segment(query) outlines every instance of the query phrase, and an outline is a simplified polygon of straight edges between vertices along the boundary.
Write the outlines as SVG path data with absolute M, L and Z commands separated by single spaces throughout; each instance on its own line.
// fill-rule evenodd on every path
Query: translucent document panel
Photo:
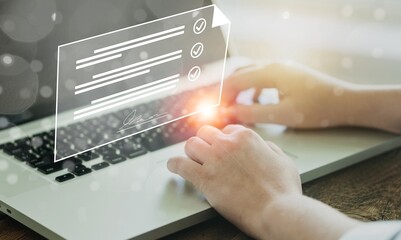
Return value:
M 223 37 L 229 34 L 229 21 L 215 5 L 206 7 L 108 33 L 59 46 L 58 61 L 55 161 L 62 160 L 72 156 L 134 135 L 196 113 L 202 110 L 219 105 L 227 47 L 227 40 Z M 201 103 L 201 110 L 195 102 L 203 100 L 206 95 L 208 100 Z M 208 69 L 212 69 L 213 74 L 209 76 Z M 69 86 L 67 91 L 59 86 Z M 218 83 L 213 89 L 209 86 Z

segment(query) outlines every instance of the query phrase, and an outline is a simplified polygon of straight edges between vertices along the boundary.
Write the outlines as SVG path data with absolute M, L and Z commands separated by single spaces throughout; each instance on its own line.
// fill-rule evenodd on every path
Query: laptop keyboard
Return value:
M 175 144 L 184 141 L 190 137 L 195 135 L 197 129 L 185 119 L 182 119 L 156 128 L 95 149 L 81 153 L 62 161 L 54 163 L 54 141 L 55 133 L 54 129 L 0 145 L 0 150 L 19 161 L 24 162 L 29 166 L 36 169 L 41 173 L 46 175 L 51 174 L 67 169 L 69 173 L 58 176 L 54 179 L 58 182 L 63 182 L 97 171 L 104 169 L 112 165 L 121 163 L 128 160 L 134 159 L 149 152 L 152 152 Z M 131 109 L 124 109 L 116 112 L 107 114 L 100 117 L 87 120 L 69 125 L 58 129 L 58 133 L 63 137 L 65 146 L 62 148 L 72 154 L 82 152 L 75 148 L 73 135 L 90 134 L 90 139 L 94 139 L 107 141 L 106 137 L 101 131 L 113 125 L 116 119 L 121 119 L 121 116 Z M 157 102 L 144 103 L 148 106 L 142 108 L 147 109 Z M 224 119 L 224 125 L 231 123 L 228 119 Z M 95 163 L 97 164 L 90 164 L 94 160 L 102 160 Z M 63 131 L 69 134 L 63 135 Z

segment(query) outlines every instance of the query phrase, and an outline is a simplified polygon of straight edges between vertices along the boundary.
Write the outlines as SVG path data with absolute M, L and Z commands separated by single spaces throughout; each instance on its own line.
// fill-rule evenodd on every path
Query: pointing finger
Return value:
M 196 186 L 199 186 L 201 180 L 201 176 L 202 166 L 196 162 L 192 160 L 185 157 L 176 157 L 169 159 L 167 163 L 167 168 L 172 172 L 179 175 L 185 179 L 189 181 Z

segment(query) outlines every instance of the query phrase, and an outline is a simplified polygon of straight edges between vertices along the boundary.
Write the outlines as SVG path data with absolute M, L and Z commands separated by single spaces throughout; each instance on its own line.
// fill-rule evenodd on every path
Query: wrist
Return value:
M 282 194 L 284 195 L 278 196 L 268 203 L 265 206 L 260 212 L 260 216 L 256 217 L 255 222 L 258 226 L 257 239 L 277 239 L 280 237 L 283 239 L 287 239 L 283 236 L 283 232 L 280 230 L 283 226 L 286 228 L 287 223 L 285 219 L 288 218 L 298 217 L 291 214 L 291 209 L 295 208 L 298 202 L 302 202 L 306 197 L 300 194 Z
M 343 125 L 364 127 L 380 129 L 396 133 L 401 133 L 401 115 L 393 109 L 396 105 L 397 101 L 401 100 L 401 91 L 393 87 L 383 86 L 362 85 L 356 84 L 350 84 L 347 90 L 347 96 L 342 104 L 344 107 L 346 114 L 343 119 Z
M 272 201 L 263 209 L 262 218 L 261 217 L 263 223 L 256 237 L 259 239 L 338 239 L 348 231 L 361 223 L 350 218 L 325 204 L 318 201 L 302 195 L 297 195 L 284 195 Z

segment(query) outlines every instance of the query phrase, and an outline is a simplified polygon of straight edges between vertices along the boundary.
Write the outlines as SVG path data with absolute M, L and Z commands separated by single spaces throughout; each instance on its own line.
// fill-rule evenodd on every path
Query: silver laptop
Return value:
M 0 54 L 0 129 L 0 210 L 40 234 L 50 239 L 152 239 L 164 236 L 208 219 L 216 215 L 203 196 L 181 178 L 170 173 L 166 167 L 166 162 L 170 157 L 184 154 L 183 141 L 195 133 L 196 129 L 187 117 L 106 146 L 78 154 L 66 164 L 53 164 L 47 156 L 52 153 L 54 141 L 54 110 L 57 61 L 55 54 L 59 45 L 159 18 L 209 5 L 208 1 L 167 1 L 86 1 L 83 7 L 81 1 L 37 1 L 37 5 L 46 2 L 46 7 L 38 8 L 32 12 L 39 14 L 38 19 L 48 10 L 57 9 L 50 17 L 56 23 L 55 28 L 42 24 L 40 29 L 27 28 L 22 31 L 14 31 L 22 19 L 0 16 L 0 40 L 2 48 Z M 290 131 L 281 126 L 261 125 L 254 128 L 262 137 L 277 142 L 297 163 L 303 183 L 358 162 L 401 145 L 401 138 L 384 132 L 359 129 L 336 129 L 320 131 Z M 12 13 L 22 1 L 2 1 L 0 9 Z M 232 57 L 227 63 L 227 73 L 244 64 L 243 60 Z M 85 22 L 74 21 L 74 13 L 83 11 L 90 18 Z M 16 72 L 6 71 L 5 64 L 17 64 Z M 158 12 L 151 8 L 155 6 L 164 6 Z M 4 83 L 11 80 L 15 82 L 6 88 Z M 26 12 L 34 6 L 23 5 Z M 110 149 L 115 150 L 114 154 L 108 154 Z M 101 125 L 101 120 L 92 120 Z M 86 130 L 80 125 L 79 131 Z M 33 26 L 36 18 L 32 16 Z

